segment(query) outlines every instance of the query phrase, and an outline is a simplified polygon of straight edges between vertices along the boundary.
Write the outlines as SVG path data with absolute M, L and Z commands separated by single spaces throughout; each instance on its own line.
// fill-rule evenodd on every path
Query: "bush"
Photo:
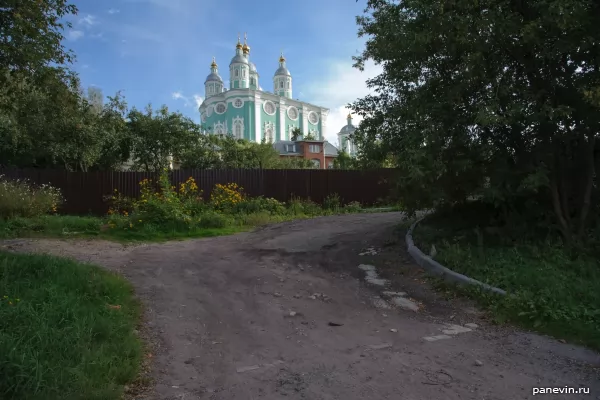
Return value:
M 362 207 L 360 203 L 356 201 L 348 203 L 344 207 L 344 211 L 348 213 L 357 213 L 361 211 L 362 209 Z
M 201 215 L 198 224 L 199 227 L 204 228 L 223 228 L 228 226 L 232 223 L 231 219 L 224 215 L 214 212 L 206 212 Z
M 323 209 L 332 211 L 336 211 L 340 209 L 341 205 L 341 200 L 338 194 L 336 192 L 325 197 L 324 201 L 323 202 Z
M 285 204 L 275 199 L 271 198 L 265 198 L 261 196 L 254 198 L 247 198 L 245 199 L 234 207 L 234 212 L 246 214 L 265 212 L 272 215 L 280 215 L 285 213 L 286 209 Z
M 25 180 L 9 180 L 0 174 L 0 218 L 28 217 L 35 217 L 56 212 L 58 207 L 64 202 L 59 189 L 48 185 L 34 185 Z
M 241 203 L 244 199 L 243 188 L 238 186 L 236 183 L 229 183 L 224 185 L 220 184 L 216 185 L 211 194 L 211 204 L 215 210 L 224 211 L 232 211 L 237 204 Z

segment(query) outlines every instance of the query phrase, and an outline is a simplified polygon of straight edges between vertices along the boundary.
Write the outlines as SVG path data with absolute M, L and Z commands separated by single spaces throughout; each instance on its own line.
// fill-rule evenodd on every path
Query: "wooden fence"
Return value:
M 390 195 L 392 181 L 397 171 L 390 169 L 384 169 L 364 171 L 346 170 L 270 170 L 248 169 L 224 169 L 220 170 L 177 170 L 169 173 L 173 186 L 186 181 L 189 177 L 193 177 L 207 200 L 215 185 L 234 182 L 241 186 L 247 195 L 271 197 L 281 201 L 287 201 L 293 196 L 312 200 L 319 203 L 330 194 L 337 193 L 344 203 L 357 201 L 364 205 L 370 205 Z M 60 189 L 66 201 L 61 209 L 61 213 L 76 214 L 88 214 L 103 215 L 109 208 L 103 197 L 112 194 L 115 188 L 123 195 L 135 198 L 139 196 L 139 182 L 145 178 L 154 179 L 154 173 L 105 171 L 99 172 L 70 172 L 58 170 L 32 169 L 21 170 L 13 169 L 0 169 L 0 174 L 10 179 L 26 179 L 35 184 L 50 184 Z

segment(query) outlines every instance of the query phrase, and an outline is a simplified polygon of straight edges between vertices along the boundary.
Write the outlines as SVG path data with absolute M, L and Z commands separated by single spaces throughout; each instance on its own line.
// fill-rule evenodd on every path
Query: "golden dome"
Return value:
M 352 119 L 351 113 L 350 112 L 347 116 L 347 119 Z
M 238 33 L 238 40 L 236 46 L 237 49 L 242 49 L 243 46 L 242 45 L 240 41 L 240 36 Z
M 282 51 L 279 59 L 279 62 L 285 62 L 286 60 L 283 54 L 283 53 Z
M 245 32 L 244 39 L 244 43 L 242 48 L 244 53 L 248 53 L 250 52 L 250 48 L 247 43 L 247 35 Z
M 213 68 L 217 68 L 217 64 L 214 56 L 211 64 L 212 69 Z

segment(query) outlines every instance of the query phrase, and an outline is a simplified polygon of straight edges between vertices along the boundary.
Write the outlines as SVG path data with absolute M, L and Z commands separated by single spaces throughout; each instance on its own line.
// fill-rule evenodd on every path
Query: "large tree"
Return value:
M 369 59 L 383 66 L 383 73 L 367 83 L 377 92 L 353 103 L 353 110 L 365 118 L 355 136 L 361 147 L 368 148 L 378 142 L 381 157 L 392 156 L 403 173 L 401 185 L 405 203 L 414 209 L 465 200 L 468 196 L 479 195 L 509 213 L 516 209 L 517 199 L 525 197 L 537 204 L 529 210 L 551 210 L 566 240 L 582 237 L 589 222 L 594 191 L 594 150 L 600 127 L 597 91 L 600 84 L 600 2 L 593 0 L 404 0 L 369 0 L 364 16 L 358 17 L 359 35 L 367 37 L 366 48 L 356 60 L 356 66 L 361 69 Z
M 68 23 L 64 22 L 66 17 L 77 13 L 77 8 L 66 0 L 3 0 L 0 6 L 0 71 L 25 71 L 34 72 L 53 63 L 61 65 L 72 61 L 72 54 L 62 46 L 63 30 Z

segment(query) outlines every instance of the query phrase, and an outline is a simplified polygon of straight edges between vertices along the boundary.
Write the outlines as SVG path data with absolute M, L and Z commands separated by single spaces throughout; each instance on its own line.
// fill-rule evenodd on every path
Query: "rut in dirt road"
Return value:
M 155 387 L 147 399 L 217 399 L 221 400 L 274 399 L 382 399 L 499 400 L 532 398 L 533 387 L 589 387 L 591 399 L 600 396 L 598 373 L 589 364 L 600 366 L 600 357 L 593 352 L 535 335 L 489 326 L 473 306 L 459 301 L 449 304 L 420 281 L 416 268 L 407 257 L 401 236 L 394 229 L 402 219 L 400 212 L 326 217 L 271 226 L 254 232 L 227 237 L 124 248 L 105 242 L 22 241 L 14 245 L 23 250 L 48 251 L 87 260 L 118 270 L 130 279 L 147 308 L 148 326 L 158 345 L 154 360 Z M 365 274 L 381 273 L 381 282 L 364 282 Z M 543 395 L 549 399 L 573 398 L 572 394 Z

